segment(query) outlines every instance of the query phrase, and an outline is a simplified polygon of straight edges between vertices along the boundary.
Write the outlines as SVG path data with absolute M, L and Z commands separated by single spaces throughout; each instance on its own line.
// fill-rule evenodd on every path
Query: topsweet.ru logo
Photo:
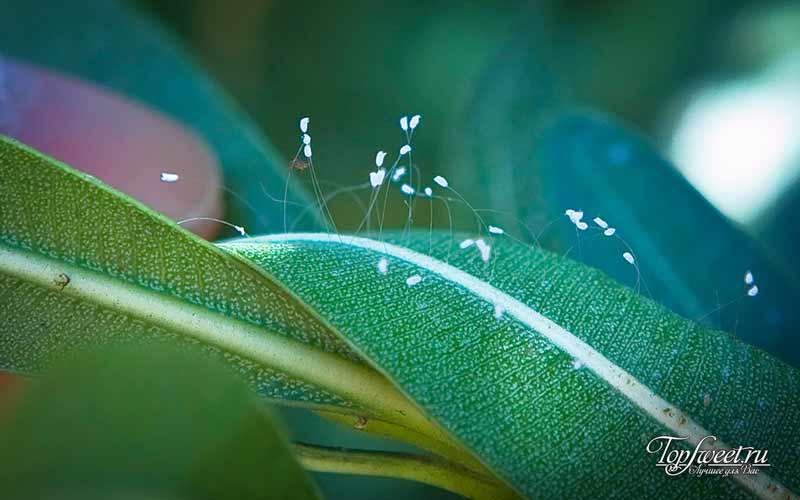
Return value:
M 697 476 L 711 475 L 758 474 L 760 468 L 771 466 L 767 460 L 768 451 L 746 446 L 726 449 L 713 447 L 717 437 L 709 435 L 699 441 L 693 450 L 679 448 L 672 444 L 689 439 L 680 437 L 666 436 L 657 436 L 646 444 L 646 452 L 653 454 L 659 454 L 659 459 L 656 465 L 664 468 L 664 472 L 670 476 L 677 476 L 686 473 Z

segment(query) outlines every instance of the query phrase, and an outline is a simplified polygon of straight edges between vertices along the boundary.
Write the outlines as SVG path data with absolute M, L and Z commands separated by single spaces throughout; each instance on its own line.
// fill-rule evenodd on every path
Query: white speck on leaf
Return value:
M 377 264 L 377 268 L 380 273 L 384 275 L 386 275 L 388 271 L 388 260 L 385 258 L 381 258 L 378 262 Z
M 573 359 L 572 364 L 573 369 L 577 370 L 582 368 L 584 365 L 584 364 L 581 360 L 577 359 Z
M 421 282 L 423 278 L 419 275 L 415 274 L 407 278 L 406 281 L 407 286 L 411 287 Z
M 499 303 L 494 305 L 494 316 L 497 320 L 501 319 L 505 311 L 505 307 L 501 304 L 500 305 Z

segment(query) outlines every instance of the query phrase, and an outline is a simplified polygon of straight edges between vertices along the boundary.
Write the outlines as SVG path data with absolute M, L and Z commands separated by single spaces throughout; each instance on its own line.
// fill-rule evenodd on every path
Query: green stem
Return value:
M 389 438 L 407 443 L 461 465 L 473 471 L 486 476 L 493 476 L 493 473 L 461 446 L 455 444 L 451 441 L 442 441 L 413 429 L 407 428 L 401 425 L 376 418 L 352 413 L 345 413 L 335 410 L 315 410 L 316 413 L 325 418 L 352 428 L 358 431 L 382 437 Z
M 411 480 L 435 486 L 472 499 L 501 500 L 520 498 L 513 490 L 492 478 L 484 476 L 455 464 L 438 458 L 401 453 L 374 451 L 336 449 L 297 443 L 294 446 L 295 453 L 301 464 L 309 470 L 319 472 L 376 476 Z

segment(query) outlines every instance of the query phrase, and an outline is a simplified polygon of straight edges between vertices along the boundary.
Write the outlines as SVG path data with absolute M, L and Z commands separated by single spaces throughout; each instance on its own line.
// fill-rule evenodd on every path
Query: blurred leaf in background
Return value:
M 284 161 L 249 118 L 229 99 L 180 46 L 176 38 L 128 5 L 119 1 L 87 0 L 68 2 L 52 0 L 36 0 L 29 2 L 15 2 L 12 11 L 0 18 L 0 54 L 79 76 L 112 89 L 168 114 L 195 131 L 209 143 L 222 164 L 226 194 L 226 218 L 256 233 L 283 229 L 283 204 L 266 197 L 261 185 L 265 185 L 282 198 L 283 192 L 274 186 L 282 186 L 288 162 Z M 304 204 L 309 201 L 302 190 L 293 190 L 288 199 Z M 298 227 L 309 229 L 318 228 L 313 211 Z M 291 123 L 293 137 L 298 138 L 297 117 Z M 292 217 L 300 212 L 296 205 L 288 205 Z
M 160 350 L 118 350 L 79 356 L 52 368 L 42 379 L 26 381 L 26 389 L 6 415 L 0 436 L 0 486 L 5 498 L 144 498 L 153 499 L 248 498 L 301 499 L 319 498 L 315 487 L 293 457 L 280 426 L 247 385 L 231 370 L 211 360 L 162 345 Z

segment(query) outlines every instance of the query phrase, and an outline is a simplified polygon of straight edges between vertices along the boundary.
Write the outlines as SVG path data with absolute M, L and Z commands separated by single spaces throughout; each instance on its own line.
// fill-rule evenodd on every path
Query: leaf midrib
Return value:
M 350 361 L 340 355 L 324 351 L 294 339 L 185 301 L 59 260 L 0 244 L 0 272 L 48 289 L 58 290 L 65 295 L 97 305 L 195 339 L 256 362 L 318 387 L 326 389 L 363 408 L 393 420 L 411 418 L 419 412 L 390 382 L 370 367 Z M 70 278 L 68 284 L 62 287 L 57 284 L 62 273 Z

